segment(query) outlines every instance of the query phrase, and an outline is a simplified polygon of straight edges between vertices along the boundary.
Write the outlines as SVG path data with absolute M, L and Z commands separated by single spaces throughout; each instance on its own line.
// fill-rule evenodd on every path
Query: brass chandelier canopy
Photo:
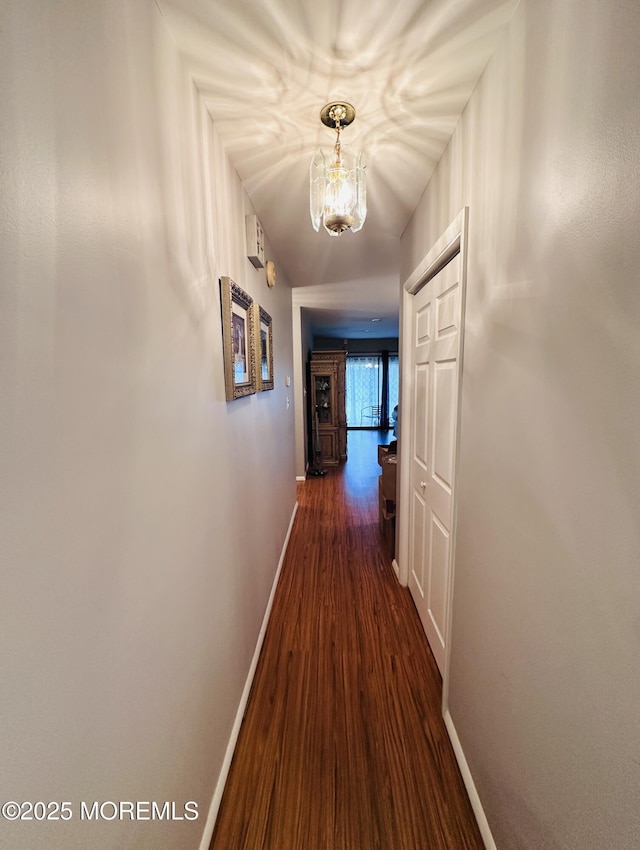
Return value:
M 362 228 L 366 217 L 366 191 L 364 171 L 361 154 L 354 155 L 341 141 L 341 130 L 354 122 L 356 112 L 353 106 L 345 102 L 333 102 L 324 106 L 320 113 L 321 122 L 336 131 L 336 140 L 333 150 L 329 152 L 319 151 L 313 157 L 310 169 L 310 211 L 313 228 L 318 231 L 321 224 L 330 235 L 336 236 L 349 229 L 354 233 Z

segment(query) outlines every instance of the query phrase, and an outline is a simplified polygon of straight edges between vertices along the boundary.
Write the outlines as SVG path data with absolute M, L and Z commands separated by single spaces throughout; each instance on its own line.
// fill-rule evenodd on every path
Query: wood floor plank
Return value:
M 381 538 L 378 523 L 376 434 L 350 431 L 348 464 L 298 485 L 299 506 L 276 593 L 267 632 L 210 846 L 211 850 L 482 850 L 483 845 L 441 716 L 441 679 L 408 591 L 398 584 Z

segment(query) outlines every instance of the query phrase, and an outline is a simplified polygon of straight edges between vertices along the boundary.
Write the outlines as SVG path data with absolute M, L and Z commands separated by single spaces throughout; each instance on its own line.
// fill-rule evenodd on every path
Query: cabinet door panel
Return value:
M 334 430 L 330 431 L 326 431 L 320 430 L 319 434 L 322 451 L 323 463 L 325 465 L 336 465 L 338 462 L 336 447 L 336 433 Z

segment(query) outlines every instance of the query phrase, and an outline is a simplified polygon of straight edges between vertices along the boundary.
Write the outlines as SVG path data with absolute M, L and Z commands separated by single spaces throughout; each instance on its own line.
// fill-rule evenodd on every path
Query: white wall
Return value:
M 639 180 L 640 7 L 632 0 L 604 4 L 595 0 L 522 0 L 504 41 L 482 79 L 403 239 L 403 280 L 464 205 L 470 206 L 470 245 L 459 474 L 459 513 L 450 684 L 450 710 L 499 849 L 631 850 L 640 844 L 640 521 L 640 393 Z
M 0 783 L 4 800 L 71 801 L 75 817 L 69 822 L 0 823 L 0 844 L 15 850 L 35 847 L 168 849 L 198 848 L 295 501 L 293 408 L 287 410 L 284 376 L 293 374 L 290 290 L 281 277 L 272 291 L 244 255 L 244 214 L 251 209 L 153 2 L 137 0 L 51 3 L 13 0 L 3 4 L 0 22 L 0 105 L 2 181 L 0 204 L 1 559 L 0 564 Z M 225 403 L 218 276 L 230 275 L 272 314 L 274 330 L 276 390 Z M 194 822 L 86 824 L 79 820 L 80 800 L 198 802 L 200 817 Z
M 292 295 L 294 371 L 293 382 L 293 395 L 295 407 L 295 459 L 296 476 L 298 480 L 304 480 L 309 463 L 308 452 L 307 370 L 310 357 L 309 353 L 313 346 L 313 336 L 309 314 L 309 310 L 297 303 L 296 294 L 298 290 L 294 289 Z

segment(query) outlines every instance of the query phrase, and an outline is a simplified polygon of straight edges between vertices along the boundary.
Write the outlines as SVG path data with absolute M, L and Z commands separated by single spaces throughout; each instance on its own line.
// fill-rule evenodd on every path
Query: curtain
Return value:
M 346 360 L 346 411 L 348 427 L 379 427 L 379 417 L 375 415 L 375 408 L 381 406 L 382 373 L 379 355 L 359 356 L 350 356 Z
M 362 427 L 387 428 L 392 418 L 392 411 L 398 403 L 399 385 L 399 362 L 397 354 L 385 355 L 374 354 L 368 355 L 348 355 L 346 363 L 346 414 L 348 427 Z M 375 408 L 380 408 L 379 415 Z M 383 385 L 386 391 L 383 395 Z

